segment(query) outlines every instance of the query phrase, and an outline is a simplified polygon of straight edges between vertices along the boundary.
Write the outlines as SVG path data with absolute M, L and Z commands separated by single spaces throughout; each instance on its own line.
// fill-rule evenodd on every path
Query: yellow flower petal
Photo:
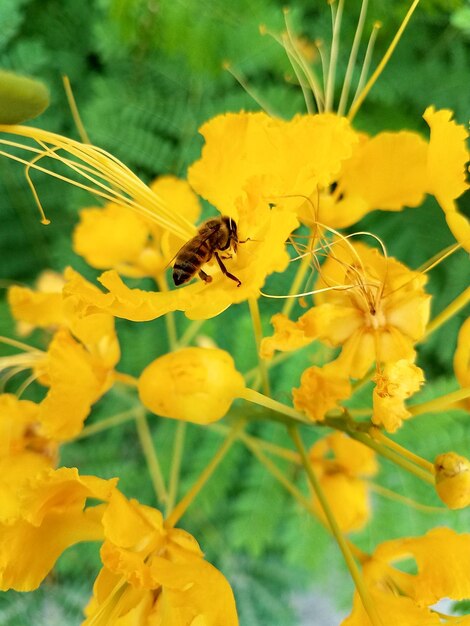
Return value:
M 429 193 L 434 195 L 445 212 L 453 209 L 452 201 L 459 197 L 469 187 L 465 180 L 465 166 L 468 160 L 468 152 L 466 145 L 467 133 L 464 126 L 459 125 L 452 120 L 453 112 L 447 109 L 438 111 L 432 106 L 427 108 L 423 117 L 430 127 L 430 138 L 427 164 L 428 186 Z
M 342 433 L 334 433 L 315 442 L 310 450 L 309 457 L 323 489 L 339 527 L 344 532 L 356 531 L 363 527 L 369 518 L 370 512 L 367 484 L 363 477 L 374 475 L 378 470 L 375 453 L 362 444 L 353 440 Z M 321 506 L 315 498 L 314 504 L 318 516 L 322 521 L 326 522 Z
M 424 374 L 422 370 L 409 361 L 402 359 L 398 361 L 386 363 L 382 370 L 375 377 L 376 386 L 373 393 L 373 411 L 372 422 L 377 425 L 382 425 L 389 432 L 394 432 L 402 425 L 402 421 L 412 416 L 405 406 L 404 401 L 416 392 L 424 381 Z
M 346 399 L 351 395 L 351 386 L 349 380 L 340 374 L 333 365 L 327 365 L 321 368 L 314 366 L 306 369 L 302 375 L 300 388 L 292 390 L 294 406 L 297 410 L 305 412 L 309 418 L 315 421 L 322 421 L 329 410 L 340 407 L 339 401 Z
M 339 183 L 341 191 L 350 202 L 361 202 L 364 212 L 376 209 L 398 211 L 407 206 L 415 207 L 422 203 L 426 190 L 427 181 L 426 168 L 427 144 L 418 134 L 410 132 L 402 131 L 397 133 L 383 132 L 370 139 L 362 141 L 355 151 L 353 157 L 344 164 Z
M 277 313 L 270 319 L 274 327 L 274 335 L 270 337 L 266 337 L 262 339 L 260 349 L 260 356 L 265 359 L 271 358 L 274 354 L 275 350 L 286 351 L 292 351 L 298 349 L 307 345 L 314 340 L 306 335 L 303 328 L 297 323 L 290 320 L 282 313 Z
M 46 328 L 59 326 L 65 324 L 65 317 L 62 307 L 62 293 L 46 293 L 19 286 L 13 286 L 8 289 L 8 301 L 12 315 L 17 320 L 26 322 L 34 327 Z
M 102 538 L 103 532 L 100 520 L 103 511 L 100 506 L 84 510 L 86 499 L 93 498 L 107 500 L 115 488 L 116 480 L 106 481 L 90 476 L 79 477 L 77 469 L 62 468 L 58 470 L 47 470 L 24 485 L 18 501 L 16 515 L 6 524 L 0 524 L 0 589 L 5 590 L 12 588 L 21 591 L 28 591 L 36 588 L 50 571 L 60 554 L 69 546 L 80 541 L 96 540 Z
M 448 452 L 437 456 L 435 461 L 436 481 L 436 490 L 441 500 L 451 509 L 458 509 L 466 507 L 470 505 L 470 461 L 464 457 L 453 452 Z
M 125 269 L 126 264 L 132 264 L 137 260 L 149 237 L 149 229 L 144 220 L 125 207 L 112 203 L 107 203 L 104 208 L 87 208 L 80 211 L 80 221 L 73 231 L 73 248 L 75 252 L 84 258 L 90 266 L 100 269 L 106 269 L 115 267 Z
M 264 113 L 240 113 L 216 116 L 199 130 L 206 140 L 201 159 L 189 168 L 189 180 L 194 189 L 213 204 L 222 212 L 233 216 L 233 203 L 243 195 L 246 184 L 255 179 L 259 182 L 259 196 L 275 203 L 283 196 L 301 194 L 309 197 L 318 186 L 328 186 L 340 170 L 341 162 L 351 155 L 353 145 L 357 140 L 356 135 L 345 118 L 330 114 L 296 116 L 290 122 L 270 117 Z M 294 204 L 299 205 L 303 203 L 303 199 L 299 197 Z
M 242 375 L 236 371 L 232 358 L 228 353 L 218 349 L 193 348 L 184 349 L 162 356 L 151 363 L 141 374 L 138 386 L 140 399 L 145 406 L 157 415 L 202 424 L 210 423 L 220 419 L 227 413 L 234 399 L 239 396 L 245 387 Z
M 456 377 L 461 387 L 465 388 L 470 386 L 470 317 L 465 320 L 460 329 L 457 342 L 457 347 L 454 356 L 453 364 Z M 462 403 L 470 411 L 470 400 L 467 400 Z
M 52 439 L 65 440 L 72 438 L 79 433 L 93 403 L 106 392 L 111 382 L 108 371 L 92 358 L 80 344 L 74 340 L 67 330 L 60 330 L 56 334 L 49 347 L 46 368 L 49 390 L 45 398 L 40 405 L 39 419 L 46 435 Z
M 154 578 L 162 585 L 162 595 L 161 610 L 156 613 L 161 620 L 161 626 L 233 626 L 238 626 L 238 620 L 235 603 L 232 591 L 226 579 L 216 568 L 202 559 L 180 563 L 173 563 L 160 557 L 154 557 L 151 567 Z
M 466 144 L 468 134 L 464 126 L 459 125 L 452 119 L 453 115 L 452 111 L 446 109 L 437 111 L 432 106 L 427 108 L 423 116 L 430 128 L 430 139 L 427 164 L 428 186 L 428 191 L 435 196 L 445 214 L 449 228 L 456 238 L 469 253 L 470 251 L 470 223 L 465 217 L 457 212 L 457 208 L 454 201 L 468 189 L 465 172 L 469 156 Z
M 399 539 L 387 542 L 378 547 L 375 554 L 378 558 L 396 562 L 408 558 L 411 554 L 418 566 L 418 572 L 414 578 L 413 587 L 413 598 L 418 605 L 431 605 L 443 598 L 450 598 L 454 600 L 460 600 L 470 597 L 470 578 L 468 574 L 468 565 L 470 561 L 470 533 L 459 534 L 449 528 L 439 527 L 430 531 L 422 537 Z
M 438 601 L 445 598 L 456 600 L 468 598 L 470 594 L 470 579 L 468 575 L 468 565 L 470 561 L 470 534 L 457 534 L 453 530 L 441 527 L 432 530 L 422 537 L 400 539 L 389 541 L 379 545 L 372 557 L 363 565 L 363 577 L 369 593 L 384 626 L 393 626 L 397 624 L 408 626 L 438 626 L 442 624 L 441 615 L 435 613 L 433 605 Z M 368 621 L 362 603 L 356 591 L 352 614 L 342 622 L 342 626 L 364 626 Z M 411 558 L 416 562 L 418 571 L 415 575 L 407 574 L 391 565 Z M 462 617 L 463 624 L 469 621 Z

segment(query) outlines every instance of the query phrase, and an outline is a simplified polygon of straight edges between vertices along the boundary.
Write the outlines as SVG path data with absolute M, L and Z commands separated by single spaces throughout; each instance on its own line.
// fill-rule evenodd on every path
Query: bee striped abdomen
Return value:
M 208 262 L 212 256 L 212 252 L 209 246 L 205 241 L 201 241 L 200 237 L 195 237 L 185 244 L 178 254 L 173 269 L 173 281 L 176 286 L 183 284 L 191 279 L 196 273 L 200 271 L 202 265 Z

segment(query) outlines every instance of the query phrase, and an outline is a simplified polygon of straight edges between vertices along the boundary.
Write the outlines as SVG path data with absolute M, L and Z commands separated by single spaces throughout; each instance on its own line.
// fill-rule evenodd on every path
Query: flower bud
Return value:
M 235 368 L 233 360 L 229 354 L 223 350 L 191 347 L 167 354 L 153 361 L 142 373 L 139 380 L 138 388 L 141 401 L 150 411 L 161 416 L 202 424 L 206 424 L 219 420 L 226 414 L 235 398 L 239 396 L 245 386 L 243 377 Z
M 41 82 L 35 79 L 13 73 L 8 71 L 0 70 L 0 124 L 18 124 L 37 116 L 45 110 L 49 104 L 49 93 L 47 87 Z
M 435 472 L 436 490 L 441 500 L 451 509 L 458 509 L 466 507 L 470 504 L 470 461 L 464 457 L 452 452 L 447 452 L 436 457 L 435 464 Z

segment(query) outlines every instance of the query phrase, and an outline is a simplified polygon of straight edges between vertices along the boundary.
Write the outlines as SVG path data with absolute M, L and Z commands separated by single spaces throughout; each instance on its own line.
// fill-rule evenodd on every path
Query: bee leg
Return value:
M 235 276 L 229 272 L 228 271 L 223 262 L 219 256 L 219 255 L 216 251 L 214 254 L 220 269 L 225 276 L 226 276 L 237 283 L 237 287 L 238 287 L 242 284 L 240 280 Z
M 227 259 L 231 259 L 233 255 L 230 253 L 224 255 L 220 255 L 220 259 L 227 260 Z
M 212 276 L 209 275 L 202 270 L 200 270 L 198 274 L 201 279 L 202 280 L 206 283 L 208 283 L 212 282 Z

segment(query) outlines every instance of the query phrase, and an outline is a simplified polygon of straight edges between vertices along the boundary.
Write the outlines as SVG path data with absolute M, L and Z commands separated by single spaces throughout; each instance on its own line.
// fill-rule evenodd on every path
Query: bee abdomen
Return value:
M 206 243 L 196 238 L 187 243 L 180 251 L 176 259 L 173 269 L 173 281 L 176 286 L 183 284 L 188 281 L 200 270 L 202 265 L 210 260 L 212 255 L 210 249 Z

